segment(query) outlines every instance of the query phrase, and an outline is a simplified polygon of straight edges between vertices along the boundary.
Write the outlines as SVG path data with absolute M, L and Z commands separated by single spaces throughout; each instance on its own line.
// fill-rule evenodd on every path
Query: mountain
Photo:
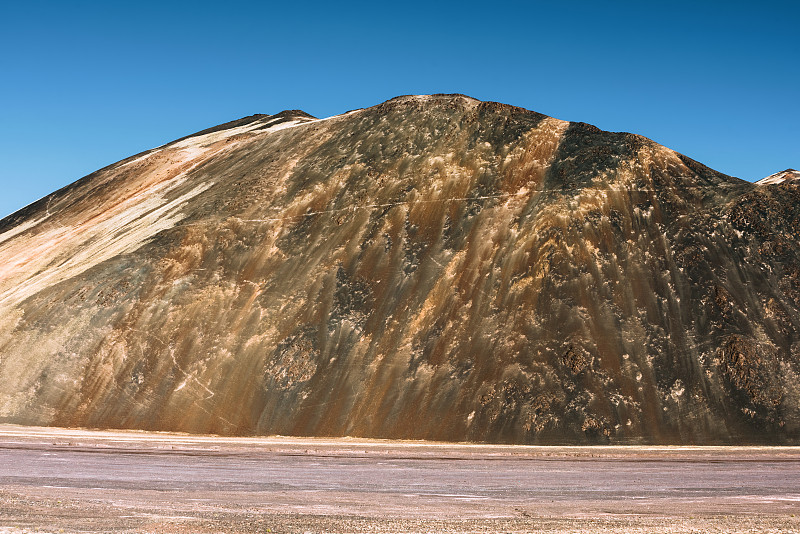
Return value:
M 786 169 L 786 170 L 773 174 L 754 183 L 760 185 L 771 185 L 800 180 L 800 172 L 794 169 Z
M 606 132 L 585 123 L 570 123 L 516 107 L 456 95 L 402 96 L 379 105 L 320 120 L 298 110 L 248 117 L 195 134 L 106 167 L 0 221 L 0 421 L 23 424 L 165 430 L 236 435 L 271 434 L 532 443 L 792 443 L 800 442 L 800 181 L 758 186 L 720 173 L 639 135 Z

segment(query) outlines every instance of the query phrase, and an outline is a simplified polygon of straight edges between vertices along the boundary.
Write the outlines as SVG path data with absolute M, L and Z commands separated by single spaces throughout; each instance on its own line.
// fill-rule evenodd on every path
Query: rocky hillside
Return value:
M 793 169 L 786 169 L 786 170 L 773 174 L 756 182 L 759 185 L 771 185 L 800 180 L 800 171 Z
M 376 106 L 321 120 L 298 111 L 252 116 L 213 128 L 111 165 L 0 221 L 0 421 L 42 425 L 153 429 L 240 435 L 277 434 L 531 443 L 781 443 L 800 442 L 800 181 L 756 185 L 726 176 L 642 137 L 558 120 L 520 108 L 454 95 L 400 97 Z

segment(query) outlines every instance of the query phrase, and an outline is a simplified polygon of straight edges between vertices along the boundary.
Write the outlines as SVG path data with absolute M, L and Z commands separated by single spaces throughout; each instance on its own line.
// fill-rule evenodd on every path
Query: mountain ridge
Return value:
M 790 168 L 756 181 L 755 183 L 759 185 L 771 185 L 800 180 L 800 171 Z
M 340 117 L 367 109 L 383 109 L 435 100 L 462 99 L 480 105 L 512 109 L 526 113 L 530 113 L 547 117 L 546 115 L 520 107 L 492 101 L 482 101 L 461 93 L 438 93 L 429 95 L 400 95 L 368 108 L 359 108 L 348 111 L 342 114 L 320 119 L 302 110 L 296 109 L 287 109 L 274 114 L 257 113 L 236 119 L 194 132 L 154 148 L 145 150 L 112 163 L 77 180 L 60 188 L 0 219 L 0 231 L 9 224 L 8 219 L 16 220 L 19 214 L 29 208 L 46 202 L 56 195 L 71 187 L 78 182 L 91 177 L 99 172 L 111 169 L 151 153 L 162 148 L 191 138 L 222 131 L 250 124 L 257 121 L 268 122 L 277 118 L 283 118 L 288 122 L 294 117 L 306 118 L 314 120 L 325 120 Z M 630 136 L 634 139 L 640 139 L 657 144 L 657 142 L 643 135 L 622 131 L 605 131 L 590 123 L 581 122 L 565 121 L 593 131 Z M 694 166 L 703 164 L 679 153 L 679 156 L 691 161 Z M 771 176 L 794 171 L 791 168 Z M 754 183 L 760 183 L 768 178 L 764 178 Z
M 787 184 L 785 196 L 718 172 L 639 135 L 606 132 L 585 123 L 571 123 L 509 105 L 475 100 L 462 95 L 401 96 L 378 105 L 319 120 L 297 111 L 247 117 L 198 132 L 103 168 L 0 222 L 0 420 L 26 424 L 130 428 L 244 435 L 268 433 L 527 443 L 676 443 L 797 442 L 800 423 L 798 386 L 800 279 L 796 190 Z

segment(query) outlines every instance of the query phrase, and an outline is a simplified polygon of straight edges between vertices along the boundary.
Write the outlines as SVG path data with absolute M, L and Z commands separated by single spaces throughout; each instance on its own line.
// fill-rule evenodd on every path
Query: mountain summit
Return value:
M 771 185 L 800 180 L 800 171 L 793 169 L 786 169 L 786 170 L 773 174 L 754 183 L 760 185 Z
M 727 176 L 638 135 L 605 132 L 585 123 L 570 123 L 516 107 L 455 95 L 404 96 L 323 120 L 298 111 L 248 117 L 201 132 L 108 166 L 0 221 L 0 421 L 24 424 L 149 429 L 237 435 L 273 434 L 531 443 L 796 443 L 800 435 L 800 188 L 792 181 L 765 188 Z

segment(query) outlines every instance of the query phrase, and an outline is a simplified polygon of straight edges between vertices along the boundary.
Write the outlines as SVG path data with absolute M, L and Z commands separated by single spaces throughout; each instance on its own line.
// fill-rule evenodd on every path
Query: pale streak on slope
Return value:
M 800 180 L 800 172 L 793 169 L 787 169 L 787 170 L 772 174 L 755 182 L 756 185 L 768 185 L 779 184 L 792 181 Z
M 0 244 L 27 230 L 32 228 L 38 225 L 46 220 L 49 217 L 49 213 L 43 217 L 31 221 L 27 221 L 23 223 L 18 225 L 10 230 L 0 234 Z
M 184 204 L 212 186 L 211 182 L 201 183 L 173 200 L 168 200 L 167 196 L 184 184 L 189 172 L 206 161 L 255 137 L 303 125 L 339 118 L 349 113 L 321 119 L 298 119 L 269 126 L 270 118 L 242 126 L 195 136 L 157 148 L 135 159 L 119 164 L 105 173 L 104 181 L 121 172 L 133 172 L 130 183 L 135 192 L 91 214 L 97 206 L 91 206 L 80 220 L 66 224 L 58 221 L 58 213 L 49 213 L 38 219 L 24 223 L 0 235 L 0 255 L 4 260 L 0 267 L 0 309 L 13 307 L 46 288 L 78 275 L 95 266 L 116 256 L 133 252 L 161 231 L 174 227 L 187 215 L 180 211 Z M 45 230 L 39 226 L 46 220 L 51 223 Z
M 165 150 L 182 149 L 197 149 L 198 145 L 209 145 L 235 136 L 249 133 L 261 135 L 292 128 L 302 125 L 325 121 L 341 117 L 348 114 L 343 114 L 321 119 L 311 119 L 303 118 L 295 120 L 282 122 L 266 128 L 264 126 L 278 119 L 268 118 L 255 121 L 246 125 L 201 135 L 190 137 L 184 140 L 160 146 L 147 152 L 138 158 L 120 164 L 119 168 L 129 166 L 144 161 Z M 0 233 L 0 243 L 4 237 Z
M 96 265 L 116 256 L 134 251 L 159 232 L 172 227 L 185 216 L 179 212 L 182 204 L 210 187 L 210 183 L 203 183 L 168 203 L 164 196 L 180 184 L 181 179 L 154 188 L 152 199 L 119 211 L 91 228 L 83 225 L 52 230 L 36 236 L 35 241 L 9 258 L 9 262 L 0 267 L 0 307 L 13 306 L 48 287 L 78 275 Z M 57 261 L 65 256 L 70 257 L 58 265 L 44 269 L 52 260 Z M 36 274 L 19 278 L 20 271 Z M 8 250 L 1 250 L 2 255 L 7 255 Z
M 133 192 L 120 200 L 112 201 L 98 213 L 92 214 L 90 208 L 80 220 L 56 226 L 58 219 L 57 214 L 50 214 L 34 222 L 26 223 L 0 236 L 0 255 L 4 260 L 0 267 L 0 308 L 12 307 L 46 288 L 78 275 L 95 266 L 116 256 L 134 251 L 160 232 L 173 227 L 186 216 L 181 210 L 184 204 L 213 185 L 210 181 L 201 183 L 170 201 L 167 196 L 184 184 L 190 171 L 209 159 L 241 143 L 224 143 L 225 138 L 246 132 L 227 131 L 200 136 L 186 140 L 177 145 L 152 152 L 147 157 L 160 153 L 165 162 L 145 169 L 131 179 Z M 51 227 L 29 232 L 46 219 L 51 219 Z M 109 171 L 112 175 L 122 171 L 130 162 Z M 25 232 L 24 238 L 13 239 Z
M 193 151 L 195 155 L 202 154 L 202 150 L 198 150 L 218 142 L 223 141 L 234 136 L 249 133 L 264 125 L 264 121 L 255 121 L 246 125 L 201 135 L 197 135 L 186 139 L 161 146 L 147 152 L 143 155 L 135 159 L 120 164 L 118 168 L 127 167 L 146 160 L 164 151 L 176 150 L 181 150 L 186 154 L 191 156 Z M 275 130 L 270 128 L 258 133 L 266 133 Z M 290 121 L 295 125 L 300 121 Z

